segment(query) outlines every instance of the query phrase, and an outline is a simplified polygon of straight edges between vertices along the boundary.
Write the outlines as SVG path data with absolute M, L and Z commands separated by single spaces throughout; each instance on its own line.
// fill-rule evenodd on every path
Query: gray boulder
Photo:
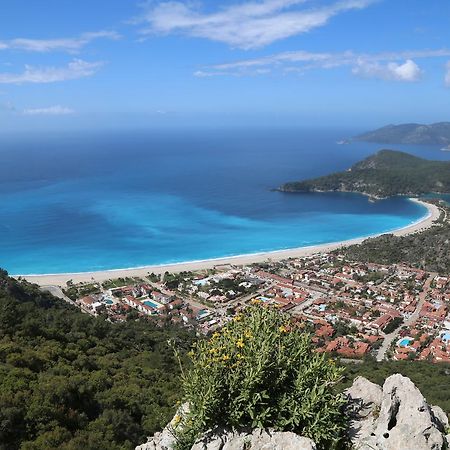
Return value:
M 179 407 L 175 415 L 169 424 L 160 432 L 149 438 L 147 443 L 141 445 L 136 447 L 135 450 L 173 450 L 175 443 L 175 439 L 173 434 L 173 430 L 178 426 L 182 415 L 188 412 L 189 407 L 187 402 Z
M 347 408 L 347 412 L 350 416 L 349 433 L 349 439 L 353 442 L 361 436 L 370 436 L 373 430 L 375 423 L 380 411 L 382 400 L 382 388 L 378 385 L 362 377 L 357 377 L 354 381 L 352 386 L 347 391 L 349 402 Z
M 381 392 L 374 384 L 363 378 L 356 379 L 354 384 L 347 392 L 349 399 L 348 413 L 351 417 L 349 436 L 354 448 L 360 450 L 442 450 L 446 444 L 444 433 L 448 423 L 447 417 L 440 407 L 430 407 L 420 392 L 410 379 L 399 374 L 395 374 L 386 379 Z
M 279 432 L 271 430 L 255 429 L 247 431 L 241 431 L 214 430 L 202 436 L 194 445 L 191 450 L 316 450 L 316 444 L 310 439 L 303 437 L 291 432 Z

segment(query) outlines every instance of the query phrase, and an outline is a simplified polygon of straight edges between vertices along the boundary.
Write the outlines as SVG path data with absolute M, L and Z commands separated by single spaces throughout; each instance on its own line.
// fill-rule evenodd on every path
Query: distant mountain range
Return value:
M 415 196 L 430 192 L 445 193 L 450 193 L 450 162 L 426 160 L 403 152 L 390 150 L 382 150 L 355 164 L 346 171 L 303 181 L 290 182 L 281 186 L 279 190 L 285 192 L 330 192 L 334 191 L 363 193 L 373 198 L 384 198 L 396 195 L 406 195 Z
M 409 123 L 411 124 L 389 125 L 376 130 L 367 132 L 353 138 L 355 140 L 387 144 L 403 144 L 426 145 L 435 145 L 450 146 L 450 122 L 442 122 L 428 125 Z

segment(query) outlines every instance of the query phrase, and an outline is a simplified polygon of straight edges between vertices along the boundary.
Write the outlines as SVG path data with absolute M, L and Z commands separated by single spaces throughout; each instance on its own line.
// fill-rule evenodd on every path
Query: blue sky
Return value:
M 0 13 L 0 131 L 8 130 L 205 125 L 315 125 L 369 127 L 395 122 L 429 122 L 450 120 L 450 2 L 446 0 L 263 0 L 256 1 L 186 0 L 163 1 L 103 0 L 1 0 Z

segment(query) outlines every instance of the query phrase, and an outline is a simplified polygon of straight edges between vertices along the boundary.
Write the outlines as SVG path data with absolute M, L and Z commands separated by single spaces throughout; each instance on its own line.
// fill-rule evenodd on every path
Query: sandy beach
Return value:
M 96 281 L 100 282 L 114 278 L 127 277 L 142 277 L 152 273 L 161 274 L 167 271 L 171 272 L 192 271 L 212 268 L 222 265 L 246 265 L 258 262 L 283 260 L 283 259 L 307 256 L 319 253 L 326 253 L 347 246 L 360 243 L 369 237 L 374 237 L 378 235 L 372 235 L 344 241 L 305 247 L 276 251 L 204 260 L 161 265 L 148 266 L 136 268 L 77 273 L 37 275 L 26 275 L 22 276 L 29 281 L 43 286 L 52 285 L 65 286 L 70 279 L 75 283 Z M 382 234 L 393 234 L 397 236 L 402 236 L 420 231 L 430 227 L 441 215 L 438 206 L 415 199 L 410 200 L 422 205 L 428 209 L 428 214 L 420 220 L 403 228 Z

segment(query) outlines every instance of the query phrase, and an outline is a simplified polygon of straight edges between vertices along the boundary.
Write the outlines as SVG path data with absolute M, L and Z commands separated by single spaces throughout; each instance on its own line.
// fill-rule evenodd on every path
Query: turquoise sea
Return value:
M 111 269 L 196 260 L 298 247 L 343 240 L 387 231 L 408 225 L 426 215 L 426 210 L 404 198 L 394 198 L 374 203 L 357 194 L 285 194 L 270 190 L 287 181 L 316 176 L 343 169 L 382 147 L 376 144 L 356 143 L 338 146 L 337 141 L 361 130 L 266 129 L 211 129 L 50 133 L 24 135 L 0 134 L 0 265 L 13 274 L 59 273 Z M 450 154 L 431 148 L 395 146 L 426 158 L 450 160 Z

